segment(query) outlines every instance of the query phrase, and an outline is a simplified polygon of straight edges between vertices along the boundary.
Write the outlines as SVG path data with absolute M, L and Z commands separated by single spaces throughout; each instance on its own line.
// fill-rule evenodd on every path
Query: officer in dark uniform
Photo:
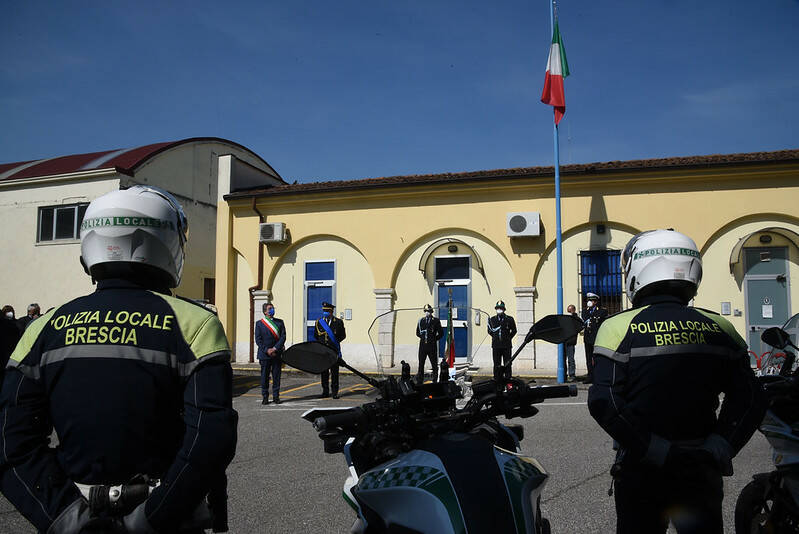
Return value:
M 582 312 L 582 317 L 585 327 L 583 331 L 587 372 L 584 383 L 592 383 L 593 378 L 594 360 L 593 356 L 595 340 L 601 324 L 604 319 L 608 316 L 608 310 L 599 306 L 599 295 L 588 291 L 587 296 L 587 307 Z
M 96 291 L 54 309 L 30 323 L 10 359 L 0 394 L 0 451 L 0 488 L 6 497 L 41 533 L 95 532 L 179 533 L 193 513 L 207 506 L 225 514 L 225 469 L 235 454 L 237 414 L 232 407 L 232 376 L 229 347 L 222 327 L 215 315 L 197 304 L 170 296 L 169 288 L 177 287 L 182 273 L 187 225 L 182 209 L 172 195 L 156 187 L 138 186 L 110 193 L 91 202 L 81 225 L 81 262 L 97 284 Z M 90 509 L 86 496 L 100 485 L 120 485 L 148 479 L 153 492 L 113 511 Z M 58 448 L 48 447 L 52 430 L 58 435 Z
M 264 303 L 263 308 L 264 317 L 255 324 L 255 340 L 258 348 L 257 356 L 261 369 L 261 382 L 262 404 L 269 404 L 268 395 L 270 374 L 272 378 L 272 387 L 273 401 L 276 405 L 281 403 L 279 396 L 282 367 L 281 355 L 284 350 L 286 338 L 286 331 L 284 321 L 275 317 L 275 306 L 271 303 Z
M 717 313 L 687 306 L 696 293 L 702 274 L 700 255 L 695 243 L 687 236 L 671 230 L 657 230 L 635 235 L 621 255 L 627 293 L 634 308 L 608 318 L 601 326 L 595 343 L 595 380 L 588 397 L 589 412 L 619 445 L 614 469 L 617 533 L 665 533 L 670 519 L 679 532 L 722 534 L 722 475 L 732 475 L 732 459 L 748 441 L 762 419 L 766 407 L 763 392 L 750 367 L 746 344 L 731 324 Z M 723 393 L 724 399 L 719 412 L 719 395 Z
M 418 364 L 417 382 L 421 385 L 424 381 L 424 367 L 426 360 L 430 361 L 432 368 L 432 379 L 434 383 L 437 382 L 439 373 L 438 360 L 438 342 L 443 336 L 443 331 L 440 320 L 433 316 L 433 309 L 431 305 L 427 304 L 423 308 L 425 316 L 419 319 L 416 330 L 416 334 L 419 339 Z
M 340 344 L 346 337 L 346 333 L 343 321 L 334 315 L 335 306 L 327 302 L 322 302 L 322 316 L 316 322 L 314 331 L 316 340 L 330 347 L 337 352 L 341 359 L 341 353 Z M 333 398 L 338 400 L 339 378 L 339 364 L 337 363 L 328 371 L 324 371 L 321 375 L 322 397 L 325 398 L 330 396 L 329 382 L 332 387 Z
M 510 378 L 512 374 L 510 367 L 503 373 L 503 366 L 509 362 L 511 357 L 512 341 L 517 332 L 517 329 L 513 317 L 505 314 L 506 307 L 504 301 L 498 300 L 495 306 L 496 315 L 489 318 L 487 324 L 488 333 L 492 338 L 493 367 L 494 379 L 498 381 L 503 378 Z

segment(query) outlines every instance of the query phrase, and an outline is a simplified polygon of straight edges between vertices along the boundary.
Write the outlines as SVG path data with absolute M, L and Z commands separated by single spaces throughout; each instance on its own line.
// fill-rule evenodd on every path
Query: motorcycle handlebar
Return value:
M 547 386 L 528 386 L 524 392 L 523 396 L 527 398 L 543 399 L 556 398 L 560 398 L 577 396 L 578 392 L 576 384 L 565 384 L 567 385 Z
M 366 415 L 362 408 L 356 407 L 341 413 L 319 417 L 313 423 L 314 428 L 319 432 L 332 429 L 339 428 L 345 431 L 352 430 L 366 421 Z

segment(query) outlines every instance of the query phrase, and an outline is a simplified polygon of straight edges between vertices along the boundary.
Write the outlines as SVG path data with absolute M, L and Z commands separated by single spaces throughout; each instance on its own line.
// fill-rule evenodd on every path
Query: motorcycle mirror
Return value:
M 556 315 L 558 314 L 552 314 L 544 317 L 532 325 L 525 339 L 538 339 L 555 344 L 563 343 L 568 339 L 575 336 L 583 329 L 584 325 L 582 320 L 570 314 Z
M 281 356 L 283 362 L 292 367 L 305 372 L 315 374 L 319 374 L 330 369 L 338 361 L 338 354 L 331 348 L 317 341 L 310 341 L 293 345 L 286 350 Z
M 570 314 L 552 314 L 544 317 L 532 325 L 522 344 L 516 350 L 512 357 L 504 366 L 505 369 L 509 369 L 512 363 L 524 347 L 534 339 L 539 339 L 556 344 L 562 343 L 575 336 L 583 329 L 584 325 L 581 319 Z
M 782 349 L 791 344 L 789 335 L 783 330 L 778 327 L 772 327 L 763 331 L 761 335 L 761 340 L 771 346 Z

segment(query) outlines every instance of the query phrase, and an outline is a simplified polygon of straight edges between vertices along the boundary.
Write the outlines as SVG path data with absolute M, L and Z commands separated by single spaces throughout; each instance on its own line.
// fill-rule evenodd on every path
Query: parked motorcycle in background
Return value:
M 577 396 L 575 385 L 531 386 L 517 378 L 497 382 L 490 380 L 473 384 L 471 397 L 461 409 L 455 403 L 463 396 L 462 387 L 448 379 L 448 369 L 442 364 L 440 383 L 417 384 L 412 380 L 409 365 L 402 361 L 402 376 L 375 380 L 338 359 L 339 364 L 351 370 L 378 389 L 380 398 L 356 408 L 313 409 L 303 414 L 303 418 L 312 422 L 324 444 L 325 453 L 343 453 L 349 471 L 342 495 L 357 515 L 352 533 L 482 533 L 487 532 L 545 534 L 550 532 L 549 522 L 541 515 L 541 493 L 549 476 L 539 462 L 520 453 L 522 426 L 502 424 L 497 418 L 531 417 L 539 412 L 534 405 L 548 398 Z M 535 338 L 559 344 L 582 330 L 582 321 L 569 315 L 549 315 L 535 323 L 514 355 Z M 329 368 L 338 356 L 319 343 L 308 342 L 292 346 L 283 355 L 284 362 L 303 371 L 317 373 Z
M 799 370 L 794 370 L 795 354 L 789 348 L 797 349 L 799 329 L 799 313 L 787 321 L 782 328 L 769 328 L 762 333 L 761 340 L 784 353 L 784 359 L 773 374 L 764 374 L 759 377 L 769 400 L 769 407 L 759 429 L 773 448 L 774 471 L 754 475 L 753 480 L 744 487 L 736 502 L 735 511 L 735 534 L 770 533 L 799 533 Z

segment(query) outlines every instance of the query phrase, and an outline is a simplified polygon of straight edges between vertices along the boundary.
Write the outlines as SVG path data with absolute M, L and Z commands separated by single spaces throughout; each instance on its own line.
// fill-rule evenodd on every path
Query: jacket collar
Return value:
M 679 298 L 673 295 L 663 294 L 656 294 L 643 297 L 640 301 L 634 308 L 639 308 L 645 306 L 654 304 L 669 303 L 673 303 L 681 305 L 685 305 L 685 303 Z
M 110 289 L 123 289 L 146 290 L 150 290 L 167 295 L 171 295 L 171 293 L 168 289 L 164 288 L 149 287 L 132 281 L 124 279 L 111 278 L 97 281 L 97 290 L 100 291 Z

